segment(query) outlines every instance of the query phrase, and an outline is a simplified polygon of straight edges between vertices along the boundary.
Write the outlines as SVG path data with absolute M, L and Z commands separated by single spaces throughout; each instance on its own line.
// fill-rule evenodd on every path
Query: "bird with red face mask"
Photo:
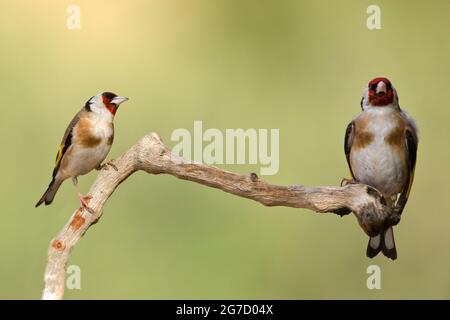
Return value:
M 128 98 L 122 97 L 110 92 L 104 92 L 90 98 L 85 105 L 75 116 L 70 123 L 64 134 L 56 159 L 51 182 L 41 199 L 37 202 L 36 207 L 44 203 L 47 205 L 51 204 L 57 191 L 64 180 L 71 178 L 78 196 L 80 200 L 81 206 L 92 212 L 88 205 L 88 197 L 83 196 L 80 192 L 77 185 L 77 177 L 86 174 L 94 169 L 102 167 L 101 163 L 103 162 L 110 150 L 113 142 L 114 134 L 113 120 L 119 105 L 128 100 Z
M 363 183 L 374 187 L 381 192 L 389 206 L 393 208 L 393 214 L 400 216 L 407 201 L 413 181 L 418 143 L 418 131 L 414 120 L 404 111 L 400 108 L 396 90 L 388 79 L 383 77 L 379 77 L 370 81 L 361 101 L 362 112 L 348 125 L 345 137 L 345 153 L 354 182 Z M 395 260 L 397 257 L 397 253 L 392 226 L 387 226 L 381 233 L 370 237 L 367 249 L 367 256 L 373 258 L 381 251 L 385 256 Z

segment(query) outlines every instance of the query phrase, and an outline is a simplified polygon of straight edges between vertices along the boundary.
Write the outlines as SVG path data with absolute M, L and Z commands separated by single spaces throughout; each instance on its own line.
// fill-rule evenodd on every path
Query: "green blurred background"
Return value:
M 0 86 L 2 105 L 0 124 L 1 157 L 0 298 L 40 298 L 48 245 L 78 205 L 72 186 L 66 181 L 51 207 L 33 207 L 48 185 L 59 141 L 69 121 L 89 97 L 106 89 L 132 98 L 118 110 L 115 141 L 109 157 L 117 157 L 149 131 L 157 131 L 171 148 L 170 133 L 177 128 L 192 129 L 194 120 L 202 120 L 205 128 L 280 128 L 280 167 L 279 174 L 263 178 L 275 184 L 336 185 L 349 174 L 343 151 L 343 138 L 346 125 L 358 112 L 362 90 L 370 79 L 381 74 L 390 78 L 398 90 L 402 107 L 417 119 L 421 131 L 415 183 L 401 224 L 395 229 L 399 258 L 395 263 L 381 256 L 371 260 L 365 257 L 367 238 L 351 215 L 344 217 L 288 208 L 271 208 L 212 189 L 165 175 L 133 174 L 110 198 L 100 223 L 91 228 L 74 250 L 69 263 L 81 266 L 82 290 L 66 290 L 66 298 L 87 299 L 246 298 L 250 299 L 347 298 L 450 298 L 450 260 L 449 143 L 450 1 L 376 1 L 382 11 L 382 29 L 370 31 L 366 26 L 366 8 L 374 1 L 290 1 L 170 0 L 148 1 L 104 0 L 38 1 L 0 0 Z M 366 268 L 373 263 L 382 267 L 382 290 L 368 290 Z M 67 9 L 69 3 L 81 6 L 81 30 L 66 29 Z M 258 166 L 222 165 L 224 169 L 245 173 L 259 170 Z M 97 172 L 80 178 L 81 190 L 87 191 Z

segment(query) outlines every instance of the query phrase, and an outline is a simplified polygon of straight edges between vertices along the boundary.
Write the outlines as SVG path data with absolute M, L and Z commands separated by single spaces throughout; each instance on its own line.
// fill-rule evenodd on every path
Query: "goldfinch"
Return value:
M 35 206 L 37 207 L 43 203 L 47 205 L 51 204 L 57 191 L 64 180 L 71 178 L 82 207 L 92 211 L 88 206 L 89 197 L 83 196 L 80 192 L 77 185 L 77 177 L 88 173 L 94 169 L 99 169 L 103 167 L 101 164 L 104 160 L 109 152 L 113 142 L 114 136 L 114 131 L 113 120 L 119 105 L 128 100 L 128 98 L 119 96 L 110 92 L 104 92 L 92 97 L 87 101 L 85 105 L 74 117 L 67 128 L 63 137 L 57 154 L 51 182 L 43 195 Z
M 366 184 L 374 187 L 382 193 L 388 205 L 392 207 L 395 213 L 400 215 L 407 201 L 413 181 L 418 143 L 418 131 L 414 120 L 404 111 L 399 106 L 397 93 L 391 82 L 387 78 L 379 77 L 370 81 L 361 101 L 362 112 L 348 125 L 345 136 L 345 152 L 350 171 L 354 181 Z M 393 260 L 397 259 L 397 254 L 392 225 L 377 235 L 370 237 L 366 253 L 369 258 L 373 258 L 381 251 L 387 257 Z

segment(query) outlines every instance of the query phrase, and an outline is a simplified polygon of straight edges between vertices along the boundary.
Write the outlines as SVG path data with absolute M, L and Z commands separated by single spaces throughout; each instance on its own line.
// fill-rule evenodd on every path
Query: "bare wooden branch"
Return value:
M 266 206 L 281 206 L 310 209 L 316 212 L 330 212 L 342 215 L 353 212 L 364 231 L 370 236 L 378 233 L 383 225 L 396 223 L 388 220 L 393 216 L 391 210 L 386 206 L 383 198 L 376 189 L 362 184 L 348 184 L 342 187 L 305 187 L 300 185 L 286 186 L 271 185 L 259 179 L 255 173 L 244 175 L 230 172 L 211 166 L 186 160 L 172 153 L 163 143 L 157 133 L 149 133 L 123 155 L 113 161 L 117 171 L 107 167 L 101 171 L 89 191 L 91 198 L 89 205 L 96 213 L 92 214 L 81 208 L 74 212 L 64 227 L 51 242 L 48 251 L 48 260 L 45 272 L 45 287 L 42 295 L 42 299 L 62 299 L 64 294 L 66 266 L 71 250 L 87 230 L 100 219 L 103 213 L 103 206 L 119 184 L 136 171 L 141 170 L 151 174 L 169 174 L 181 179 L 191 181 L 221 190 L 242 197 L 254 200 Z

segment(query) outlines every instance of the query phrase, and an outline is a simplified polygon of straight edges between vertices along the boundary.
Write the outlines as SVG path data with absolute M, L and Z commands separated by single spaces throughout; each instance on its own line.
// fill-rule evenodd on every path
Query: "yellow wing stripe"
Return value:
M 55 168 L 58 167 L 59 164 L 61 160 L 63 154 L 63 150 L 65 145 L 63 144 L 62 144 L 59 149 L 55 163 Z
M 412 187 L 413 181 L 414 180 L 415 168 L 413 168 L 410 172 L 410 177 L 408 187 L 406 193 L 406 197 L 408 200 L 410 192 Z

